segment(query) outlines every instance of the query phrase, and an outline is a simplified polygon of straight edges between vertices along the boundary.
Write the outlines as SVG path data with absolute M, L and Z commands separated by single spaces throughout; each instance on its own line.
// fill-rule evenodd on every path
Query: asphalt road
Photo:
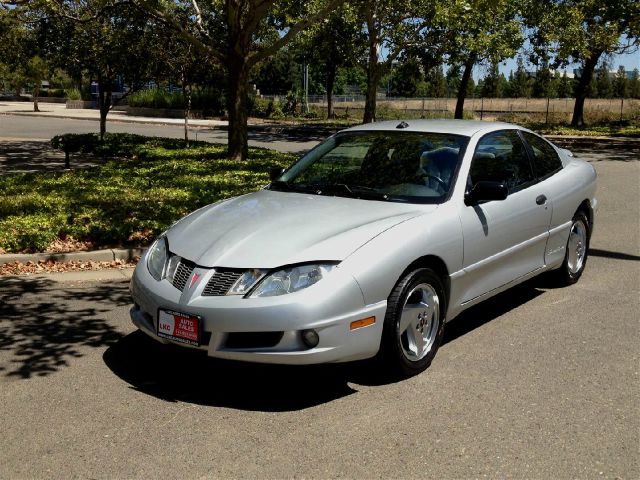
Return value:
M 33 140 L 48 141 L 55 135 L 66 133 L 94 133 L 99 131 L 99 122 L 92 120 L 83 120 L 12 115 L 0 115 L 0 140 L 5 139 Z M 324 136 L 308 137 L 301 138 L 297 136 L 259 132 L 249 132 L 250 146 L 271 148 L 286 152 L 299 153 L 306 151 L 313 147 Z M 107 121 L 107 131 L 114 133 L 132 133 L 150 136 L 161 136 L 173 138 L 184 138 L 184 127 L 180 125 L 142 124 Z M 199 128 L 191 128 L 190 132 L 191 138 L 218 143 L 227 143 L 227 132 L 221 129 Z
M 57 283 L 47 279 L 0 277 L 0 478 L 368 478 L 640 478 L 640 336 L 639 321 L 640 299 L 640 155 L 603 150 L 590 156 L 599 174 L 600 209 L 586 272 L 578 284 L 564 289 L 550 288 L 546 279 L 535 279 L 463 314 L 447 326 L 446 340 L 429 370 L 418 376 L 398 383 L 384 383 L 367 364 L 291 368 L 222 362 L 165 349 L 135 331 L 128 318 L 129 299 L 127 281 Z

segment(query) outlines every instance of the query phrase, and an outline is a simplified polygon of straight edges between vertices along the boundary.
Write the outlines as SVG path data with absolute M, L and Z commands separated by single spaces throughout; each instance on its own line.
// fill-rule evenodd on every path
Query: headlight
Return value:
M 232 286 L 225 295 L 244 295 L 265 275 L 265 271 L 257 269 L 254 269 L 246 271 L 240 277 Z
M 272 273 L 264 278 L 251 295 L 251 297 L 263 297 L 276 296 L 295 292 L 308 287 L 316 283 L 325 277 L 330 271 L 337 266 L 334 264 L 311 264 L 286 268 Z
M 147 268 L 154 279 L 158 281 L 162 280 L 164 277 L 168 253 L 168 242 L 165 236 L 160 236 L 150 248 L 147 257 Z

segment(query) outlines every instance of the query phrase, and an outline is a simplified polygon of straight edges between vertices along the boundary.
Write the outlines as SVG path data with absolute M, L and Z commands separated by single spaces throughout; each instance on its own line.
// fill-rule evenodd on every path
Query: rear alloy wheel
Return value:
M 433 270 L 426 268 L 413 271 L 400 280 L 389 297 L 382 338 L 380 356 L 385 366 L 390 369 L 392 374 L 407 377 L 422 372 L 430 365 L 442 340 L 444 329 L 444 318 L 446 310 L 446 300 L 442 281 Z
M 584 212 L 578 211 L 573 217 L 569 235 L 566 247 L 565 258 L 561 268 L 557 272 L 557 280 L 564 285 L 570 285 L 576 283 L 581 276 L 585 268 L 588 254 L 590 230 L 589 221 Z

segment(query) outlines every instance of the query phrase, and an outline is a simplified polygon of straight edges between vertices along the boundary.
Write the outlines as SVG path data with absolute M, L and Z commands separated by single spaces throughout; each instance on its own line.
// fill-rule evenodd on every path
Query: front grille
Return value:
M 195 264 L 186 260 L 182 259 L 176 269 L 175 273 L 173 277 L 172 283 L 174 287 L 181 291 L 183 290 L 195 267 Z
M 202 293 L 203 296 L 224 296 L 231 287 L 244 272 L 236 270 L 219 270 L 217 269 L 210 279 Z

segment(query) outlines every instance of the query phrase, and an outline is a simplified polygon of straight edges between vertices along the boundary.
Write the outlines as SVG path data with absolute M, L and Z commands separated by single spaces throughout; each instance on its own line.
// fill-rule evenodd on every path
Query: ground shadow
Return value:
M 334 400 L 357 392 L 357 385 L 376 386 L 392 383 L 400 380 L 385 372 L 377 362 L 370 361 L 310 366 L 293 366 L 267 365 L 227 361 L 209 358 L 205 353 L 161 344 L 138 331 L 121 339 L 108 348 L 103 357 L 106 364 L 115 374 L 139 391 L 166 401 L 183 402 L 253 411 L 291 411 L 307 408 Z M 475 306 L 446 326 L 444 343 L 449 343 L 540 295 L 544 292 L 529 282 L 498 296 L 496 300 Z
M 0 370 L 5 376 L 26 379 L 35 376 L 47 376 L 68 365 L 70 360 L 82 356 L 84 347 L 102 347 L 110 345 L 122 338 L 121 334 L 104 319 L 106 313 L 112 310 L 113 306 L 130 304 L 127 282 L 94 285 L 90 288 L 66 288 L 44 278 L 18 277 L 0 277 Z
M 632 139 L 634 140 L 610 138 L 604 141 L 587 137 L 583 137 L 577 138 L 574 137 L 570 138 L 554 138 L 554 143 L 563 148 L 571 150 L 578 157 L 593 161 L 620 161 L 627 162 L 640 160 L 640 139 Z
M 106 364 L 113 372 L 137 390 L 166 401 L 183 402 L 253 411 L 291 411 L 311 407 L 340 398 L 356 392 L 348 384 L 347 374 L 350 365 L 289 366 L 258 364 L 220 360 L 207 357 L 204 352 L 194 352 L 184 349 L 161 344 L 149 338 L 141 332 L 134 332 L 108 348 L 103 357 Z
M 596 249 L 589 249 L 589 255 L 591 256 L 607 258 L 618 260 L 636 261 L 640 261 L 640 256 L 625 253 L 621 252 L 615 252 L 606 250 Z
M 65 165 L 65 156 L 63 152 L 53 149 L 48 141 L 38 141 L 34 140 L 22 141 L 3 141 L 0 141 L 0 175 L 17 173 L 40 172 L 51 172 L 63 170 Z M 71 154 L 71 168 L 85 168 L 102 164 L 106 160 L 90 155 L 75 155 Z

